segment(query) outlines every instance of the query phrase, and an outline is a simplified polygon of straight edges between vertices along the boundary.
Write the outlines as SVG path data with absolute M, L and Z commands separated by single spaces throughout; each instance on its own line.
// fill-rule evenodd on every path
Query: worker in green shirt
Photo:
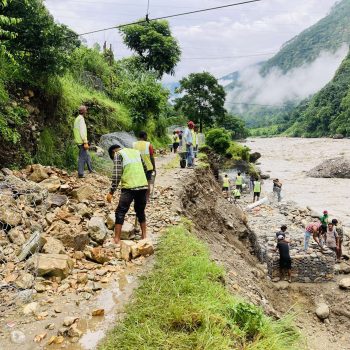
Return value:
M 323 216 L 320 217 L 320 222 L 321 220 L 322 225 L 327 225 L 329 222 L 329 218 L 328 211 L 326 210 L 323 211 Z

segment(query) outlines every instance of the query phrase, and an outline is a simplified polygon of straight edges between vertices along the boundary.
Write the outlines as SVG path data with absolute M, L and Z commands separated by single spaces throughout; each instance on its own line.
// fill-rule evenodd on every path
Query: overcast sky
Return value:
M 175 81 L 192 72 L 209 71 L 219 78 L 226 74 L 271 57 L 273 53 L 278 51 L 282 44 L 326 15 L 337 0 L 262 0 L 261 2 L 170 19 L 170 24 L 174 35 L 178 40 L 183 51 L 181 63 L 177 67 L 175 77 L 165 76 L 164 81 Z M 147 5 L 147 0 L 46 0 L 46 4 L 50 11 L 58 22 L 66 24 L 79 33 L 100 29 L 137 20 L 145 16 Z M 238 0 L 150 0 L 150 18 L 238 2 Z M 125 47 L 117 30 L 111 30 L 96 34 L 84 36 L 89 46 L 96 42 L 102 44 L 105 40 L 112 44 L 117 59 L 131 54 Z

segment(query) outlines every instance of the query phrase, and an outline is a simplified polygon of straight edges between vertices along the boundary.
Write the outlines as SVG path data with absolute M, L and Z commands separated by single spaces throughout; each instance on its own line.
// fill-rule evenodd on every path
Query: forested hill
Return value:
M 333 80 L 328 84 L 309 101 L 305 101 L 298 106 L 290 116 L 292 125 L 285 133 L 294 136 L 301 136 L 316 137 L 340 134 L 346 136 L 350 136 L 350 53 L 338 70 Z
M 294 68 L 299 67 L 306 63 L 312 62 L 319 56 L 322 51 L 335 51 L 345 43 L 350 43 L 350 30 L 349 26 L 350 20 L 350 0 L 343 0 L 332 8 L 330 14 L 285 44 L 281 50 L 272 58 L 265 63 L 261 68 L 261 72 L 264 76 L 273 68 L 277 67 L 285 73 Z

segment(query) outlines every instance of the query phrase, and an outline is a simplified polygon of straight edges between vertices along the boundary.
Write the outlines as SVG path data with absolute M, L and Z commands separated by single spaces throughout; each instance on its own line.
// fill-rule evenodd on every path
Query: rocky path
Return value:
M 123 316 L 123 310 L 138 282 L 138 278 L 152 267 L 153 256 L 140 256 L 130 261 L 114 246 L 112 237 L 113 215 L 117 200 L 112 205 L 105 202 L 104 197 L 109 188 L 109 178 L 96 174 L 88 175 L 84 180 L 79 180 L 63 171 L 38 165 L 21 172 L 11 172 L 5 169 L 0 177 L 0 198 L 6 210 L 0 211 L 1 234 L 0 251 L 2 262 L 0 269 L 0 291 L 2 299 L 0 306 L 0 349 L 13 350 L 20 348 L 24 350 L 46 349 L 93 350 L 109 328 Z M 149 245 L 156 246 L 158 238 L 165 227 L 179 222 L 180 218 L 176 212 L 177 202 L 175 191 L 178 182 L 189 170 L 179 172 L 176 159 L 172 155 L 157 158 L 158 172 L 155 188 L 155 197 L 147 208 L 147 213 L 149 232 Z M 36 232 L 41 232 L 40 241 L 35 246 L 32 257 L 19 263 L 16 256 L 22 248 L 22 244 L 31 239 Z M 131 211 L 123 228 L 124 238 L 134 239 L 134 215 Z M 16 191 L 20 194 L 16 197 L 13 195 Z

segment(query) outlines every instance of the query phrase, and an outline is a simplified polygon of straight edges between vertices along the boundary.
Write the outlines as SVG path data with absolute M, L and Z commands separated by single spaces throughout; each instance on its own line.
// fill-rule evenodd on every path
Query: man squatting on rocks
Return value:
M 323 246 L 323 242 L 322 241 L 325 234 L 327 230 L 327 226 L 322 224 L 321 222 L 313 222 L 306 226 L 305 230 L 304 241 L 304 250 L 306 251 L 309 247 L 309 242 L 312 234 L 314 240 L 319 246 L 322 250 Z
M 148 185 L 147 198 L 147 202 L 149 202 L 150 190 L 150 186 L 152 178 L 152 176 L 156 176 L 156 168 L 154 156 L 154 150 L 152 144 L 149 142 L 147 142 L 148 135 L 145 131 L 141 131 L 139 135 L 139 141 L 133 143 L 133 148 L 139 151 L 141 155 L 142 159 L 145 164 L 147 168 L 146 179 L 147 177 Z
M 107 201 L 111 203 L 114 194 L 120 182 L 121 184 L 121 193 L 118 206 L 116 210 L 115 233 L 115 243 L 120 244 L 121 233 L 126 213 L 127 213 L 133 200 L 134 202 L 134 207 L 141 229 L 142 239 L 146 239 L 146 223 L 145 210 L 147 202 L 148 181 L 146 177 L 147 171 L 147 167 L 142 159 L 139 151 L 131 148 L 123 148 L 119 145 L 115 144 L 110 147 L 108 151 L 110 158 L 114 161 L 114 166 L 111 189 L 107 196 Z
M 79 149 L 78 168 L 78 174 L 79 178 L 84 178 L 84 172 L 85 164 L 87 164 L 88 169 L 91 174 L 93 171 L 91 160 L 90 156 L 88 152 L 89 146 L 87 134 L 87 129 L 85 121 L 85 117 L 87 113 L 87 107 L 83 105 L 79 107 L 79 114 L 76 118 L 74 122 L 74 126 L 73 130 L 74 138 L 75 142 Z

